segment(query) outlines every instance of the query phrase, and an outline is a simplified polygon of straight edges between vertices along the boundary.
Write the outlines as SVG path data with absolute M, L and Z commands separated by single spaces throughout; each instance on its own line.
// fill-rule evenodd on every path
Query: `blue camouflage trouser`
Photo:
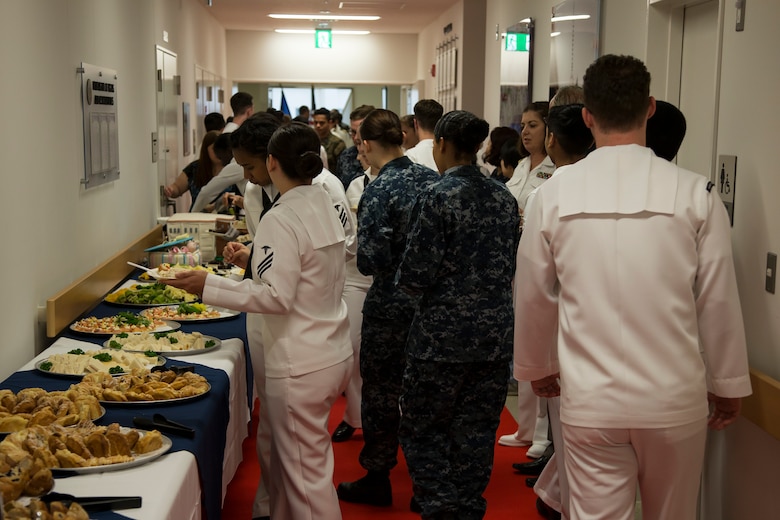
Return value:
M 398 442 L 398 430 L 400 418 L 399 400 L 405 362 L 405 346 L 412 319 L 390 320 L 364 315 L 361 330 L 362 337 L 361 342 L 360 372 L 363 379 L 361 413 L 364 442 L 358 461 L 365 469 L 373 471 L 391 470 L 397 463 Z
M 507 393 L 508 366 L 505 361 L 489 362 L 451 363 L 408 358 L 404 375 L 401 402 L 402 417 L 399 434 L 401 444 L 413 484 L 415 496 L 422 508 L 424 518 L 434 518 L 445 512 L 456 513 L 459 519 L 483 519 L 487 504 L 482 495 L 489 481 L 492 470 L 496 434 Z

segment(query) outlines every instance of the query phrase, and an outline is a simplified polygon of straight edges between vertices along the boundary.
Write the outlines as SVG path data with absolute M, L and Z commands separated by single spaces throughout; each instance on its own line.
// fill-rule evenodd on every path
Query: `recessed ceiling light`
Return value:
M 288 34 L 314 34 L 316 30 L 312 29 L 275 29 L 275 32 L 279 33 Z M 365 35 L 370 34 L 370 31 L 356 30 L 332 30 L 331 33 L 335 35 Z
M 590 18 L 590 15 L 586 14 L 582 15 L 568 15 L 553 17 L 551 19 L 552 22 L 575 21 L 576 20 L 585 20 Z
M 330 20 L 353 21 L 372 21 L 379 20 L 381 16 L 343 15 L 335 15 L 327 13 L 320 13 L 316 14 L 305 14 L 301 15 L 295 14 L 269 14 L 268 16 L 275 19 L 304 20 Z

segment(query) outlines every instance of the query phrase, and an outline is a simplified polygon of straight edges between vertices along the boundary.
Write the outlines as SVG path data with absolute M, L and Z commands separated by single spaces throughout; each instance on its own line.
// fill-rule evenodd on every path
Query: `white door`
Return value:
M 716 95 L 718 48 L 718 0 L 709 0 L 702 3 L 684 7 L 680 84 L 680 109 L 686 117 L 687 125 L 686 135 L 677 157 L 677 164 L 712 179 L 714 148 L 716 133 L 717 100 Z
M 179 173 L 178 156 L 178 145 L 180 134 L 179 100 L 180 96 L 177 72 L 177 59 L 176 55 L 158 46 L 156 51 L 157 81 L 157 117 L 158 139 L 158 184 L 161 190 L 166 185 L 174 182 Z M 159 206 L 160 216 L 165 216 L 170 214 L 174 211 L 174 207 L 168 205 L 166 199 L 161 193 Z M 176 211 L 186 211 L 189 207 L 189 196 L 176 199 Z

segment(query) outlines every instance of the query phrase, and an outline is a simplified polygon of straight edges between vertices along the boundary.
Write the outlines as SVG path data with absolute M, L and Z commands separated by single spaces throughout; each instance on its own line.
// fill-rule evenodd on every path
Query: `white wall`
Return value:
M 227 31 L 227 56 L 228 74 L 233 81 L 281 83 L 386 84 L 412 84 L 416 79 L 417 36 L 408 34 L 371 34 L 363 36 L 335 35 L 332 49 L 314 49 L 314 35 L 281 34 L 265 31 L 232 31 Z
M 194 75 L 194 58 L 209 63 L 213 57 L 196 55 L 194 39 L 219 52 L 224 48 L 224 33 L 194 0 L 67 0 L 5 0 L 0 6 L 0 96 L 5 120 L 0 141 L 0 178 L 3 188 L 0 239 L 4 245 L 5 260 L 0 271 L 0 285 L 3 289 L 0 329 L 3 333 L 0 379 L 5 377 L 32 358 L 45 340 L 38 325 L 39 305 L 155 225 L 156 166 L 151 161 L 150 135 L 156 128 L 155 93 L 155 44 L 163 45 L 180 54 L 179 68 L 185 82 L 188 74 Z M 120 180 L 87 191 L 79 184 L 83 176 L 83 153 L 80 99 L 80 79 L 75 69 L 83 62 L 118 70 L 118 111 Z M 171 42 L 162 42 L 162 26 L 169 30 Z M 221 64 L 215 59 L 212 64 L 217 71 Z M 184 27 L 197 29 L 190 35 Z M 194 85 L 189 99 L 194 103 Z

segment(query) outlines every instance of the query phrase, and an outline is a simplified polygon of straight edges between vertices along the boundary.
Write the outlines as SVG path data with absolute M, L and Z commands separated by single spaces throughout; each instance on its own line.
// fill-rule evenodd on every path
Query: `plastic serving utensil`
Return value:
M 128 265 L 138 268 L 146 272 L 150 276 L 155 279 L 166 279 L 171 277 L 162 276 L 157 269 L 153 269 L 146 267 L 142 265 L 127 261 Z

